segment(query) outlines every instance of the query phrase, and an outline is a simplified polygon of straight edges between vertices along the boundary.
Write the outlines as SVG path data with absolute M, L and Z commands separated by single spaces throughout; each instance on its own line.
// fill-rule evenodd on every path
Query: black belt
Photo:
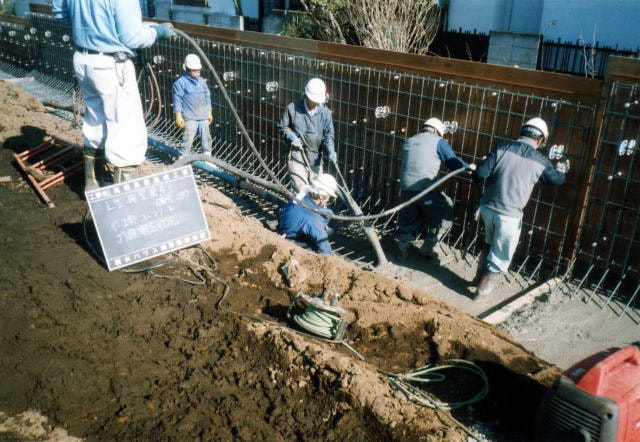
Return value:
M 116 62 L 124 62 L 128 60 L 130 56 L 127 53 L 123 52 L 106 53 L 88 49 L 80 47 L 76 47 L 76 50 L 81 53 L 93 55 L 100 55 L 107 56 L 115 58 Z
M 80 47 L 76 47 L 76 50 L 79 52 L 94 55 L 99 55 L 112 56 L 112 57 L 116 54 L 114 53 L 108 53 L 92 50 Z

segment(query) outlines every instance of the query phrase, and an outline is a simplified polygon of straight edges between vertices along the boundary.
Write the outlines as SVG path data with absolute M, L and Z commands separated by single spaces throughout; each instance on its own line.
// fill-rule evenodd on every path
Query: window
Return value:
M 202 7 L 206 7 L 210 6 L 209 4 L 209 0 L 173 0 L 173 3 L 179 5 L 197 6 Z

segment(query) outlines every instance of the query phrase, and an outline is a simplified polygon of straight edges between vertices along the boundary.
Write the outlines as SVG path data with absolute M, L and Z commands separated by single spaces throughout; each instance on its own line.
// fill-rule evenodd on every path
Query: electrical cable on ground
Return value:
M 297 203 L 306 209 L 329 218 L 345 221 L 359 221 L 372 220 L 390 215 L 414 203 L 452 177 L 466 170 L 466 168 L 461 168 L 453 171 L 443 176 L 426 189 L 422 191 L 407 201 L 392 208 L 376 214 L 352 216 L 329 214 L 318 210 L 308 205 L 299 199 L 290 191 L 286 187 L 269 167 L 255 146 L 227 92 L 225 87 L 207 56 L 195 40 L 184 32 L 176 28 L 173 28 L 176 34 L 183 38 L 190 43 L 203 60 L 209 69 L 219 89 L 228 105 L 232 115 L 238 126 L 243 137 L 254 155 L 264 170 L 280 189 L 283 194 Z

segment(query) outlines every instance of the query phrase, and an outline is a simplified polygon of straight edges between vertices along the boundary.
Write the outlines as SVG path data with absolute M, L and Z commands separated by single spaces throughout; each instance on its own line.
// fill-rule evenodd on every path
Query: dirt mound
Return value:
M 45 121 L 47 115 L 25 111 L 25 121 L 12 120 L 11 130 L 0 131 L 0 175 L 11 179 L 0 183 L 0 246 L 0 341 L 0 411 L 13 415 L 35 408 L 74 436 L 96 440 L 154 439 L 329 440 L 403 440 L 462 441 L 468 438 L 446 413 L 418 406 L 390 387 L 388 379 L 375 368 L 396 372 L 451 358 L 464 358 L 478 363 L 489 375 L 490 393 L 482 402 L 453 413 L 468 426 L 480 422 L 503 440 L 520 440 L 531 432 L 533 410 L 546 387 L 559 371 L 522 348 L 504 333 L 401 282 L 361 270 L 339 258 L 319 256 L 303 250 L 262 227 L 256 220 L 243 217 L 232 201 L 212 187 L 201 186 L 201 196 L 213 239 L 200 248 L 177 253 L 177 260 L 161 268 L 133 273 L 106 271 L 93 256 L 92 247 L 97 247 L 90 223 L 83 222 L 87 204 L 79 198 L 82 183 L 74 182 L 51 189 L 57 208 L 45 209 L 11 166 L 12 142 L 30 143 L 18 129 L 33 123 L 37 130 L 77 139 L 77 132 L 64 134 L 65 123 Z M 295 293 L 318 294 L 328 288 L 343 293 L 341 304 L 357 316 L 349 332 L 349 344 L 365 358 L 364 362 L 346 347 L 311 339 L 286 328 L 286 309 Z M 456 381 L 443 385 L 437 395 L 471 397 L 479 387 L 470 377 L 453 375 Z M 285 280 L 280 267 L 293 259 L 297 260 L 304 273 L 295 283 Z M 206 277 L 201 285 L 197 270 L 206 264 L 215 278 Z M 263 319 L 255 322 L 230 311 Z M 225 283 L 229 288 L 220 310 Z
M 4 80 L 0 80 L 0 106 L 3 110 L 0 114 L 0 136 L 2 140 L 4 149 L 11 150 L 17 152 L 33 147 L 40 143 L 45 134 L 61 136 L 69 141 L 81 144 L 82 137 L 80 131 L 72 128 L 72 124 L 47 113 L 42 103 L 23 90 Z

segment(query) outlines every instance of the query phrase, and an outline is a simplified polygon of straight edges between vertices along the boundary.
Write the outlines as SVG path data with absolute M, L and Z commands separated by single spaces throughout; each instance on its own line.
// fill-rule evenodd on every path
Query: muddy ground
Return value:
M 0 82 L 0 106 L 11 111 L 0 114 L 0 303 L 0 439 L 34 439 L 7 423 L 28 410 L 46 416 L 50 439 L 62 429 L 71 436 L 91 440 L 400 440 L 467 441 L 467 435 L 452 421 L 451 415 L 481 434 L 478 439 L 524 441 L 531 435 L 537 403 L 560 371 L 517 344 L 509 335 L 407 284 L 359 269 L 340 258 L 319 256 L 296 247 L 240 213 L 231 200 L 210 186 L 199 186 L 213 240 L 174 255 L 176 260 L 158 269 L 136 272 L 107 271 L 93 251 L 99 249 L 90 221 L 85 220 L 86 207 L 79 175 L 47 192 L 57 207 L 46 208 L 14 167 L 13 154 L 36 145 L 49 133 L 80 143 L 79 129 L 49 114 L 29 96 L 5 82 Z M 414 404 L 390 387 L 387 377 L 375 369 L 400 372 L 451 358 L 462 358 L 477 363 L 489 376 L 489 395 L 480 402 L 453 412 L 437 411 Z M 356 314 L 348 334 L 349 344 L 365 358 L 364 362 L 345 346 L 321 342 L 286 329 L 286 308 L 295 293 L 320 294 L 325 288 L 342 292 L 342 305 Z M 481 385 L 471 374 L 453 371 L 448 382 L 431 390 L 442 400 L 457 400 L 475 395 Z M 279 269 L 294 258 L 303 270 L 298 281 L 288 285 Z M 159 165 L 146 165 L 146 174 L 158 170 Z M 269 322 L 251 320 L 236 313 L 257 317 Z M 221 306 L 225 284 L 230 288 Z

